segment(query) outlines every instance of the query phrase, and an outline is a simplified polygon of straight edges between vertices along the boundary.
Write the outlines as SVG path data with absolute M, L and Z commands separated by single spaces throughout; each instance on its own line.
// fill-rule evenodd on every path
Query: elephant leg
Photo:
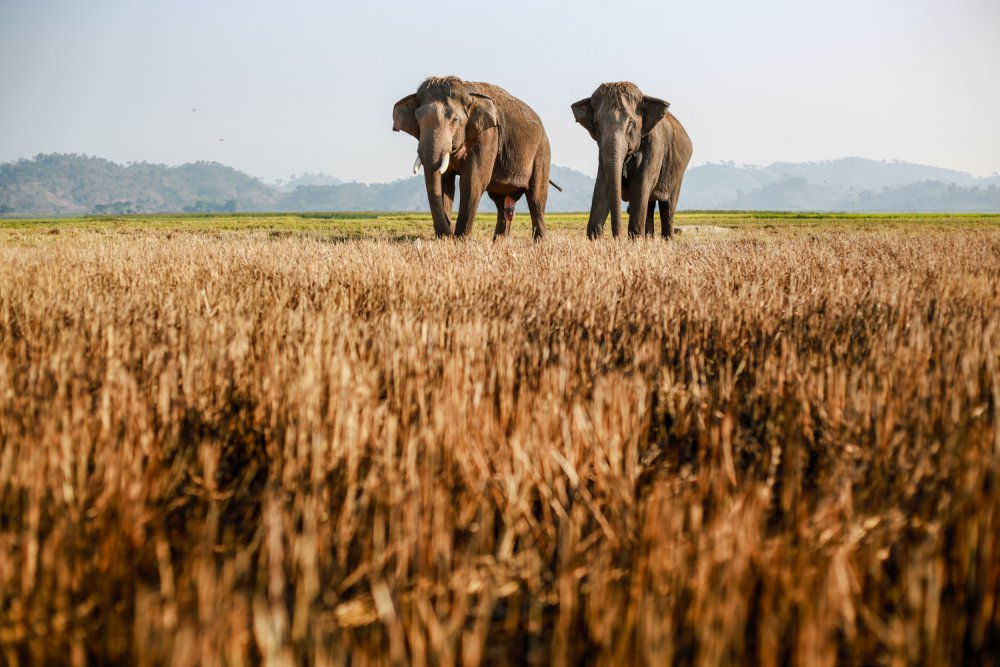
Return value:
M 475 222 L 478 206 L 484 192 L 486 184 L 481 171 L 474 169 L 464 174 L 460 180 L 460 200 L 458 217 L 455 226 L 455 237 L 467 237 L 471 232 Z
M 656 204 L 656 200 L 650 200 L 647 209 L 645 223 L 645 234 L 648 238 L 655 234 L 654 211 Z
M 604 174 L 603 163 L 599 162 L 597 175 L 592 200 L 587 230 L 588 239 L 595 239 L 601 236 L 604 225 L 610 213 L 611 207 L 608 197 Z M 618 229 L 612 229 L 614 236 L 618 237 Z
M 543 239 L 545 235 L 544 209 L 545 209 L 546 198 L 545 193 L 528 194 L 527 203 L 532 223 L 532 239 L 537 241 Z
M 547 200 L 549 181 L 549 157 L 540 153 L 536 158 L 533 170 L 526 193 L 526 197 L 532 224 L 532 236 L 535 241 L 543 239 L 546 231 L 544 217 Z
M 669 200 L 659 202 L 661 221 L 661 231 L 663 238 L 668 239 L 674 237 L 674 219 L 679 198 L 680 191 L 683 179 L 683 174 L 678 180 L 676 184 L 671 190 Z
M 455 195 L 455 188 L 456 174 L 450 173 L 442 176 L 442 202 L 445 213 L 450 219 L 453 212 L 453 206 Z
M 440 238 L 452 235 L 450 215 L 444 208 L 444 199 L 442 181 L 442 176 L 436 171 L 425 169 L 425 181 L 431 214 L 436 235 Z
M 630 206 L 628 222 L 628 230 L 630 238 L 635 238 L 639 236 L 643 233 L 646 223 L 651 192 L 651 184 L 645 184 L 640 182 L 637 186 L 630 194 Z
M 497 220 L 493 241 L 503 236 L 509 235 L 510 227 L 514 214 L 514 205 L 517 201 L 510 197 L 499 194 L 489 193 L 489 196 L 496 206 L 497 210 Z
M 455 235 L 463 237 L 471 234 L 475 221 L 480 201 L 491 179 L 499 148 L 497 132 L 491 129 L 480 135 L 475 149 L 469 150 L 466 154 L 466 163 L 460 177 L 459 186 L 460 194 L 459 211 L 455 226 Z
M 675 207 L 673 203 L 674 199 L 668 200 L 663 200 L 659 201 L 659 211 L 661 223 L 661 234 L 664 239 L 671 239 L 674 234 L 674 220 Z

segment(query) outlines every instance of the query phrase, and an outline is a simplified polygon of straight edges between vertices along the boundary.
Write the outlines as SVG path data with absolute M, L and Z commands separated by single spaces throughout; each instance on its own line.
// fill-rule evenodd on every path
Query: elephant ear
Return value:
M 468 120 L 465 131 L 466 143 L 470 144 L 474 143 L 480 134 L 490 128 L 498 126 L 498 112 L 495 104 L 489 96 L 479 93 L 469 93 L 473 98 L 473 102 L 468 112 Z
M 650 132 L 667 114 L 669 103 L 661 99 L 644 95 L 641 105 L 642 117 L 642 135 L 644 136 Z
M 415 112 L 417 107 L 416 98 L 416 94 L 411 94 L 398 101 L 394 106 L 393 111 L 393 131 L 403 131 L 419 139 L 419 125 L 416 120 Z
M 595 128 L 593 117 L 593 107 L 591 98 L 585 98 L 571 105 L 576 122 L 580 123 L 592 136 L 596 140 Z

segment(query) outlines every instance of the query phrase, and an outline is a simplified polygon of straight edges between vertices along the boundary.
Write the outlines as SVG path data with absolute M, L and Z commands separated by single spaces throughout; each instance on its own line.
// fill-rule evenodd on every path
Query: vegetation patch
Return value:
M 985 664 L 1000 655 L 1000 232 L 995 218 L 807 219 L 692 214 L 681 220 L 732 228 L 728 235 L 682 235 L 677 241 L 587 242 L 581 215 L 551 216 L 552 237 L 532 244 L 524 223 L 507 242 L 489 243 L 485 227 L 469 242 L 433 241 L 427 215 L 314 216 L 235 215 L 2 222 L 0 234 L 0 655 L 6 663 L 573 664 Z

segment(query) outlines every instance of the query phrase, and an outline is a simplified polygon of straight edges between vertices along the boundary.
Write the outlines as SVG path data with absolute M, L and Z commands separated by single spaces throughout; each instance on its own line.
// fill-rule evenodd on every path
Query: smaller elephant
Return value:
M 541 239 L 545 232 L 544 214 L 548 193 L 550 162 L 550 145 L 540 119 L 528 105 L 497 86 L 487 83 L 469 82 L 451 76 L 427 78 L 415 92 L 398 101 L 393 108 L 393 130 L 406 132 L 419 140 L 415 171 L 424 166 L 426 188 L 435 231 L 439 237 L 452 235 L 451 219 L 456 177 L 460 177 L 460 200 L 454 235 L 462 238 L 471 232 L 480 200 L 484 192 L 495 202 L 498 213 L 494 239 L 509 234 L 515 203 L 522 195 L 526 196 L 535 239 Z
M 587 129 L 599 147 L 598 170 L 587 229 L 588 238 L 600 237 L 610 212 L 613 237 L 619 237 L 621 224 L 621 201 L 629 202 L 628 232 L 630 237 L 654 234 L 653 210 L 658 201 L 662 236 L 667 239 L 673 236 L 673 221 L 684 173 L 692 155 L 692 142 L 679 121 L 668 110 L 669 102 L 645 95 L 631 82 L 602 83 L 592 95 L 571 105 L 576 120 Z

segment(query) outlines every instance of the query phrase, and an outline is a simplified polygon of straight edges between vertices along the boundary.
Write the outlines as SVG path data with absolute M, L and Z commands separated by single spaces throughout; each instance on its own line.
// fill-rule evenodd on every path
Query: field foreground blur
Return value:
M 334 242 L 306 233 L 82 229 L 53 235 L 8 230 L 0 239 L 0 657 L 6 662 L 189 664 L 713 664 L 960 664 L 1000 658 L 1000 230 L 989 224 L 949 229 L 781 233 L 757 227 L 729 235 L 683 235 L 677 242 L 596 242 L 557 233 L 538 245 L 521 236 L 502 243 L 383 239 Z

